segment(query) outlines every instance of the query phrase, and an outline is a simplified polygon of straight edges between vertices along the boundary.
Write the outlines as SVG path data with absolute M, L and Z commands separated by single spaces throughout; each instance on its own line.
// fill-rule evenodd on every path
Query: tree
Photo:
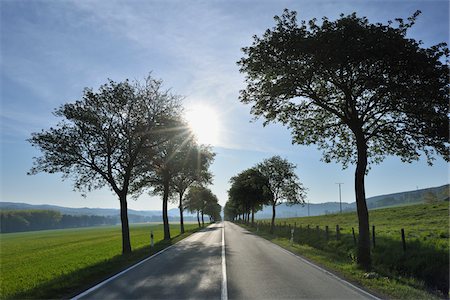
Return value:
M 168 219 L 168 204 L 169 198 L 174 196 L 177 192 L 180 196 L 180 203 L 182 206 L 182 197 L 187 185 L 196 180 L 200 182 L 210 180 L 212 176 L 207 170 L 214 155 L 207 148 L 201 147 L 196 143 L 195 138 L 188 126 L 181 118 L 181 116 L 176 116 L 172 121 L 168 122 L 163 130 L 168 138 L 156 147 L 157 151 L 139 168 L 143 178 L 137 183 L 137 188 L 153 187 L 152 194 L 162 195 L 163 206 L 162 213 L 164 228 L 164 240 L 170 240 L 170 229 Z M 183 209 L 181 206 L 180 213 L 180 220 L 182 232 L 184 232 L 183 219 Z
M 118 83 L 111 80 L 99 88 L 98 93 L 90 89 L 85 89 L 81 100 L 63 105 L 55 111 L 55 115 L 63 119 L 58 125 L 40 133 L 33 133 L 29 141 L 34 146 L 40 149 L 43 155 L 35 159 L 30 175 L 42 172 L 54 173 L 59 172 L 63 174 L 63 178 L 72 178 L 74 182 L 74 188 L 82 192 L 107 186 L 118 196 L 120 204 L 120 212 L 122 227 L 122 254 L 131 252 L 127 208 L 127 196 L 130 191 L 130 187 L 140 175 L 136 171 L 136 167 L 141 165 L 147 160 L 156 146 L 165 139 L 164 133 L 159 130 L 172 115 L 180 109 L 180 98 L 162 90 L 162 81 L 153 79 L 149 76 L 143 84 L 136 82 L 132 84 L 128 80 Z
M 283 159 L 279 156 L 274 156 L 257 165 L 258 170 L 266 179 L 266 185 L 270 193 L 269 203 L 272 205 L 272 216 L 270 233 L 273 233 L 275 217 L 276 215 L 276 206 L 277 206 L 284 202 L 289 205 L 298 204 L 303 204 L 306 197 L 306 191 L 302 184 L 299 181 L 298 177 L 294 171 L 296 166 L 285 159 Z
M 224 209 L 224 219 L 232 221 L 235 220 L 239 212 L 236 202 L 232 201 L 232 199 L 229 199 L 226 203 Z
M 177 174 L 173 176 L 171 185 L 175 193 L 178 195 L 178 199 L 175 199 L 178 203 L 180 214 L 180 232 L 184 233 L 183 209 L 184 211 L 183 197 L 186 191 L 192 184 L 197 183 L 201 185 L 211 183 L 212 178 L 212 174 L 208 171 L 209 167 L 213 160 L 215 155 L 208 147 L 194 143 L 187 149 L 189 149 L 181 169 Z
M 197 216 L 198 226 L 201 227 L 200 218 L 200 211 L 202 210 L 201 191 L 201 187 L 199 186 L 191 186 L 188 191 L 185 197 L 184 203 L 185 207 L 188 211 L 192 213 L 196 212 Z
M 230 179 L 231 187 L 228 192 L 229 196 L 229 202 L 234 202 L 239 204 L 243 207 L 243 212 L 247 213 L 249 220 L 249 215 L 251 212 L 251 224 L 254 225 L 254 215 L 256 211 L 262 209 L 263 205 L 268 204 L 272 196 L 268 188 L 267 179 L 258 169 L 254 167 L 243 171 Z
M 156 146 L 156 151 L 150 150 L 153 155 L 149 155 L 149 159 L 142 164 L 139 168 L 139 172 L 141 177 L 134 189 L 153 188 L 151 194 L 162 195 L 162 214 L 165 240 L 170 240 L 170 230 L 168 218 L 168 202 L 169 198 L 173 192 L 170 188 L 173 177 L 181 171 L 186 160 L 190 144 L 193 138 L 188 126 L 181 120 L 181 116 L 174 116 L 174 118 L 166 123 L 166 125 L 162 130 L 165 134 L 167 138 Z
M 419 11 L 407 20 L 396 19 L 398 26 L 369 23 L 366 17 L 357 17 L 355 13 L 330 22 L 326 17 L 319 26 L 314 19 L 297 25 L 296 12 L 285 10 L 281 17 L 275 16 L 276 26 L 268 30 L 260 37 L 255 36 L 252 46 L 243 49 L 246 56 L 239 61 L 240 71 L 246 74 L 246 88 L 240 93 L 240 100 L 245 103 L 253 103 L 252 114 L 265 117 L 265 124 L 277 120 L 292 129 L 293 144 L 316 144 L 323 152 L 325 162 L 336 161 L 343 163 L 344 169 L 350 163 L 356 163 L 355 188 L 359 225 L 358 264 L 366 269 L 370 268 L 369 218 L 365 199 L 364 178 L 371 162 L 380 163 L 386 155 L 396 155 L 406 162 L 416 161 L 423 152 L 431 165 L 436 153 L 448 161 L 448 121 L 449 85 L 448 49 L 445 43 L 423 49 L 420 42 L 406 37 L 408 29 L 413 26 Z
M 207 201 L 205 206 L 204 213 L 210 217 L 210 221 L 217 222 L 221 220 L 221 216 L 220 214 L 222 209 L 220 204 L 218 202 L 218 198 L 214 195 L 213 195 L 207 199 L 209 200 Z
M 197 212 L 197 218 L 199 227 L 204 226 L 204 214 L 214 213 L 214 208 L 208 211 L 208 205 L 218 203 L 217 197 L 212 193 L 210 189 L 202 186 L 191 186 L 185 198 L 185 207 L 188 211 L 193 212 Z M 201 225 L 200 222 L 200 213 L 201 215 Z

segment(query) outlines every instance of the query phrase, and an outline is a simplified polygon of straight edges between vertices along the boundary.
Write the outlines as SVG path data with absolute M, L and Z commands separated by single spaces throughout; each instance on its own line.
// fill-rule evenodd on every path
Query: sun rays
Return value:
M 200 144 L 215 146 L 219 143 L 219 120 L 217 112 L 209 106 L 205 105 L 195 105 L 186 111 L 185 116 L 186 120 L 197 139 Z

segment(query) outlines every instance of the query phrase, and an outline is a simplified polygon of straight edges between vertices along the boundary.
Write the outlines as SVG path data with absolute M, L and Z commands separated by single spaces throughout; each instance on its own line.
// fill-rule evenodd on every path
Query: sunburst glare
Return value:
M 214 146 L 218 144 L 219 140 L 219 120 L 218 115 L 214 109 L 206 105 L 195 105 L 186 111 L 185 117 L 187 122 L 197 138 L 198 142 L 202 144 L 205 144 Z

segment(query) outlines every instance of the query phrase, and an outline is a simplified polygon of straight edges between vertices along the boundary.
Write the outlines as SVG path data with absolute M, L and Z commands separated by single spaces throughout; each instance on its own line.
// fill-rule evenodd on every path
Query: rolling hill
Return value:
M 446 185 L 416 190 L 383 195 L 371 197 L 366 199 L 369 210 L 370 209 L 393 206 L 405 205 L 422 203 L 426 201 L 449 201 L 449 191 L 450 185 Z M 284 204 L 277 206 L 276 215 L 277 218 L 284 218 L 308 216 L 308 205 L 295 205 L 291 206 Z M 329 214 L 339 212 L 339 202 L 327 202 L 323 203 L 309 203 L 309 216 L 315 216 Z M 271 206 L 265 206 L 262 211 L 258 212 L 254 217 L 258 219 L 263 219 L 270 218 L 272 214 L 272 210 Z M 356 202 L 348 203 L 342 201 L 342 211 L 349 211 L 356 210 Z

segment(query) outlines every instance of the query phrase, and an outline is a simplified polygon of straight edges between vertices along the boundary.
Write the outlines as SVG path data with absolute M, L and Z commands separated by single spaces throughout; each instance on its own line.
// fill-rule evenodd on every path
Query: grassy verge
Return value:
M 448 217 L 449 211 L 448 202 L 438 204 L 423 204 L 399 208 L 381 209 L 370 211 L 370 217 L 371 225 L 376 225 L 376 247 L 372 246 L 372 256 L 374 273 L 367 278 L 366 274 L 356 266 L 356 248 L 352 231 L 354 227 L 356 240 L 357 238 L 357 217 L 355 213 L 338 214 L 312 217 L 282 219 L 277 221 L 277 226 L 273 235 L 268 233 L 269 227 L 267 221 L 259 224 L 258 234 L 292 251 L 316 262 L 328 269 L 337 272 L 349 280 L 389 297 L 403 299 L 416 298 L 448 298 L 449 249 L 448 236 L 449 221 Z M 403 250 L 401 239 L 401 228 L 405 229 L 406 243 L 406 251 Z M 290 244 L 291 231 L 294 227 L 294 245 Z M 339 240 L 336 234 L 336 224 L 340 227 Z M 247 227 L 252 231 L 256 229 Z
M 0 276 L 1 280 L 0 291 L 0 298 L 20 298 L 67 298 L 75 295 L 149 256 L 188 236 L 199 229 L 195 224 L 185 224 L 186 233 L 180 236 L 178 224 L 171 225 L 171 233 L 174 238 L 169 241 L 163 241 L 163 225 L 147 224 L 130 226 L 130 233 L 133 251 L 130 255 L 121 255 L 121 231 L 119 226 L 58 230 L 4 234 L 0 235 Z M 153 248 L 150 247 L 150 231 L 153 231 L 155 244 Z

